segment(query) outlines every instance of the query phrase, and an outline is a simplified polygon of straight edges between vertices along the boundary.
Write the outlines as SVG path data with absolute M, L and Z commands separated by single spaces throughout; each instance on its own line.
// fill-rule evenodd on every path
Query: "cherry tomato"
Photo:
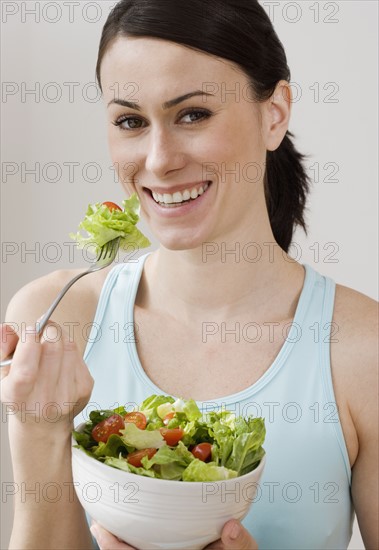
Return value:
M 180 428 L 171 428 L 173 429 L 165 428 L 160 428 L 160 432 L 167 444 L 167 445 L 171 446 L 175 446 L 183 436 L 184 434 L 184 430 Z
M 131 453 L 127 456 L 127 462 L 136 467 L 140 467 L 142 466 L 141 459 L 145 456 L 147 456 L 149 460 L 150 459 L 154 456 L 157 451 L 157 449 L 153 448 L 145 448 L 147 449 L 138 450 Z
M 191 451 L 195 458 L 197 458 L 205 462 L 209 460 L 211 458 L 212 450 L 212 446 L 211 444 L 207 442 L 202 442 L 204 443 L 197 444 Z
M 163 424 L 167 426 L 171 419 L 174 418 L 175 414 L 175 412 L 171 412 L 167 414 L 166 415 L 163 420 Z
M 106 443 L 110 435 L 115 434 L 119 434 L 121 429 L 125 427 L 123 418 L 119 414 L 115 414 L 105 419 L 99 423 L 93 428 L 92 432 L 92 436 L 94 440 L 98 442 L 102 442 Z
M 102 204 L 105 206 L 107 206 L 109 210 L 117 210 L 122 211 L 122 210 L 116 203 L 112 202 L 103 202 Z
M 136 412 L 131 412 L 127 414 L 124 418 L 125 422 L 132 423 L 134 423 L 139 429 L 143 430 L 145 429 L 147 424 L 147 420 L 144 414 L 140 412 L 134 411 Z

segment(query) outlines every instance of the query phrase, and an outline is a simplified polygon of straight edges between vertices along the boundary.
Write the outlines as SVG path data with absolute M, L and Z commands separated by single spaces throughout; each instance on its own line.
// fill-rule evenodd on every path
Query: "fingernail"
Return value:
M 240 526 L 238 523 L 235 523 L 232 528 L 230 534 L 230 539 L 234 540 L 238 538 L 239 536 L 241 531 Z

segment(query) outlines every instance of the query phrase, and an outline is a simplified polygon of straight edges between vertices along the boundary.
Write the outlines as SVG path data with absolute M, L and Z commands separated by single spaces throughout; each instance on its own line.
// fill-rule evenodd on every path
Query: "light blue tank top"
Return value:
M 351 537 L 354 514 L 350 492 L 351 474 L 346 446 L 338 416 L 332 382 L 330 363 L 330 340 L 338 340 L 337 326 L 332 325 L 335 285 L 333 281 L 319 274 L 305 264 L 305 280 L 293 321 L 285 342 L 273 363 L 256 383 L 240 392 L 199 404 L 210 410 L 224 406 L 240 415 L 265 416 L 267 433 L 265 444 L 267 463 L 253 506 L 243 523 L 256 539 L 260 549 L 347 549 Z M 137 261 L 116 265 L 109 273 L 102 289 L 95 318 L 89 334 L 84 358 L 95 381 L 90 403 L 77 420 L 83 421 L 94 408 L 113 408 L 120 405 L 137 406 L 149 395 L 166 393 L 152 382 L 143 370 L 137 352 L 133 328 L 134 303 L 144 263 L 149 253 L 140 257 Z

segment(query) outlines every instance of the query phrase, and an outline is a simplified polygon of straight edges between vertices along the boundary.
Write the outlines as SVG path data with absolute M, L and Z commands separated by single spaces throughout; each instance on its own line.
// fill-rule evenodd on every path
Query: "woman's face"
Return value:
M 262 106 L 253 101 L 247 77 L 232 63 L 170 42 L 151 38 L 122 38 L 116 40 L 106 53 L 102 62 L 101 77 L 105 101 L 107 106 L 110 152 L 121 182 L 128 193 L 137 192 L 140 199 L 142 212 L 159 241 L 167 248 L 176 250 L 200 247 L 204 242 L 237 240 L 248 229 L 249 235 L 264 217 L 265 205 L 263 187 L 264 163 L 267 149 L 262 130 Z

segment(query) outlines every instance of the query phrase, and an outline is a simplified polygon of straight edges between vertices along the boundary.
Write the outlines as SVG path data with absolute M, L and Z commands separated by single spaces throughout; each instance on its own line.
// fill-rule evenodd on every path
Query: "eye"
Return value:
M 123 115 L 114 121 L 113 124 L 123 130 L 133 130 L 140 129 L 144 127 L 145 121 L 141 118 L 129 115 Z
M 192 108 L 180 113 L 179 117 L 184 123 L 185 124 L 191 124 L 196 123 L 209 118 L 211 116 L 211 112 L 205 109 L 194 109 Z M 183 119 L 187 118 L 187 120 L 186 121 Z

